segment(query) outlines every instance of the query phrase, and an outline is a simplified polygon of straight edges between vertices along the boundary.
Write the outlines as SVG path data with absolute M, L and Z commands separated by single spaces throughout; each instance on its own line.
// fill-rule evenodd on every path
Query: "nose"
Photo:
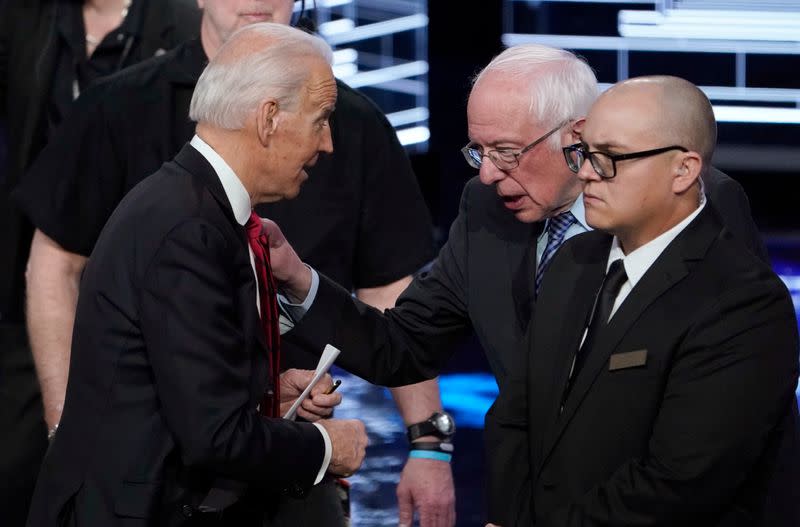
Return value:
M 479 172 L 479 178 L 482 183 L 486 185 L 490 185 L 498 182 L 504 179 L 507 175 L 505 172 L 497 168 L 494 164 L 488 157 L 484 157 Z
M 333 144 L 331 130 L 330 126 L 326 126 L 319 146 L 319 152 L 333 153 Z
M 578 178 L 584 183 L 591 181 L 597 181 L 602 180 L 592 166 L 587 156 L 583 161 L 581 165 L 577 174 Z

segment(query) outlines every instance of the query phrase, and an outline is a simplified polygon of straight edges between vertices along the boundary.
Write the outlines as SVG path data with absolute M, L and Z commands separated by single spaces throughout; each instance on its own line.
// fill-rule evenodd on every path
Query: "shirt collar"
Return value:
M 242 225 L 246 224 L 251 214 L 252 207 L 249 195 L 241 181 L 230 166 L 216 151 L 197 135 L 194 135 L 190 143 L 211 165 L 218 177 L 238 223 Z
M 569 210 L 575 218 L 584 231 L 590 231 L 593 229 L 586 224 L 585 211 L 583 200 L 583 194 L 581 193 L 573 203 Z M 538 238 L 540 238 L 546 235 L 548 226 L 550 220 L 549 217 L 546 221 L 543 229 Z
M 619 240 L 615 235 L 613 239 L 607 263 L 606 272 L 614 260 L 622 259 L 631 289 L 636 284 L 669 245 L 695 218 L 703 209 L 706 205 L 705 193 L 701 193 L 700 203 L 697 209 L 675 226 L 627 255 L 622 251 Z

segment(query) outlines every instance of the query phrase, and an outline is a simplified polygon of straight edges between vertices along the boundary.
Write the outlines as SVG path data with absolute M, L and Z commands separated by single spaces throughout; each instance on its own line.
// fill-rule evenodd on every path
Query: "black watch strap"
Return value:
M 428 420 L 410 425 L 407 429 L 408 440 L 412 442 L 420 437 L 431 435 L 438 437 L 443 438 L 440 432 L 436 428 L 433 423 Z
M 452 454 L 454 451 L 454 446 L 451 442 L 445 441 L 438 442 L 424 441 L 411 442 L 409 449 L 411 450 L 434 451 L 442 452 Z

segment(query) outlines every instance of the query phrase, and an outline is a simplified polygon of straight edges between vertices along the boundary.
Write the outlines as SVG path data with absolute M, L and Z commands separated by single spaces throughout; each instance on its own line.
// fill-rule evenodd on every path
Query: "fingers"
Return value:
M 414 508 L 419 513 L 420 527 L 452 527 L 455 523 L 455 494 L 451 468 L 449 463 L 433 460 L 410 458 L 404 467 L 397 490 L 399 518 L 399 525 L 411 525 Z
M 335 393 L 333 394 L 320 394 L 307 399 L 303 401 L 298 409 L 298 415 L 304 419 L 314 422 L 320 419 L 329 417 L 332 415 L 334 407 L 341 403 L 342 399 L 341 394 Z
M 311 391 L 311 395 L 323 394 L 327 392 L 332 388 L 333 384 L 333 380 L 330 374 L 325 373 Z
M 403 484 L 403 479 L 398 486 L 396 491 L 398 500 L 398 527 L 411 527 L 413 519 L 413 509 L 414 511 L 413 497 L 409 487 Z
M 270 243 L 269 242 L 270 247 L 277 248 L 284 244 L 286 240 L 279 226 L 273 221 L 265 218 L 261 218 L 262 223 L 262 227 L 268 236 Z

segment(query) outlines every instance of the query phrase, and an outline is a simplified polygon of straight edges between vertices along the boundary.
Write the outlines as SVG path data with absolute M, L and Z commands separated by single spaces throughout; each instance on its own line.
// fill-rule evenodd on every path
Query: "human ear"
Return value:
M 276 132 L 278 125 L 278 118 L 279 110 L 277 101 L 270 99 L 260 102 L 256 113 L 256 129 L 258 138 L 262 145 L 267 146 L 272 135 Z
M 676 162 L 673 183 L 673 192 L 680 194 L 687 190 L 699 179 L 703 166 L 703 161 L 701 156 L 696 152 L 690 151 L 679 156 Z

